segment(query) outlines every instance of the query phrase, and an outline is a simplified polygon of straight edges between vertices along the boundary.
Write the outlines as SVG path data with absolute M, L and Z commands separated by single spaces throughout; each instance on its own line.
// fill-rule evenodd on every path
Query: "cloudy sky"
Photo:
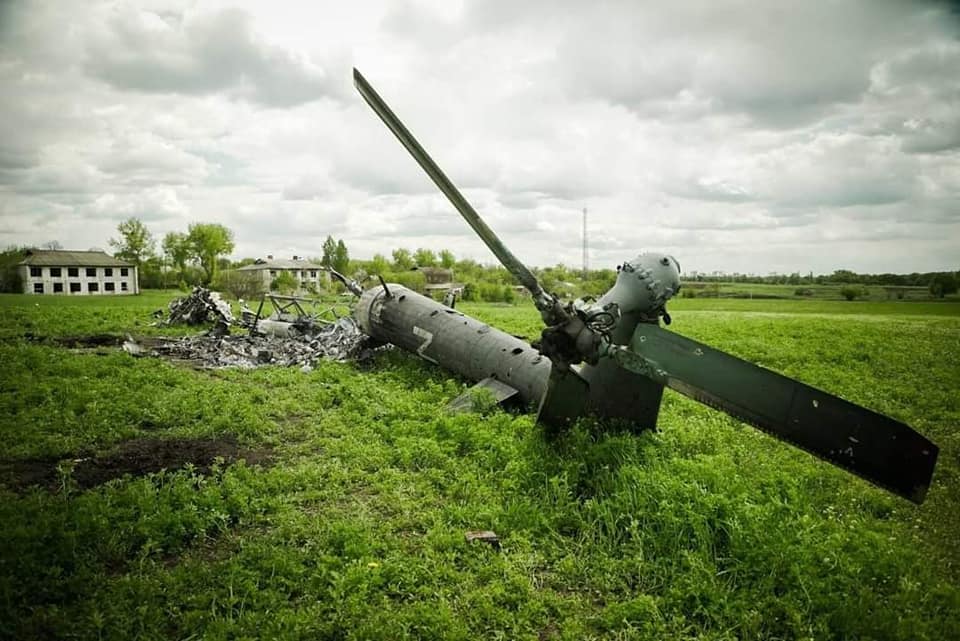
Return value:
M 223 223 L 235 232 L 236 256 L 319 255 L 326 235 L 343 238 L 354 258 L 403 247 L 449 248 L 461 257 L 495 261 L 354 90 L 350 68 L 358 67 L 515 253 L 530 265 L 581 263 L 581 210 L 589 208 L 590 265 L 611 267 L 645 249 L 673 252 L 685 270 L 743 272 L 922 271 L 960 268 L 960 16 L 945 3 L 825 0 L 812 2 L 438 0 L 285 2 L 0 0 L 0 245 L 58 242 L 70 249 L 104 248 L 121 220 L 138 216 L 157 237 L 199 221 Z

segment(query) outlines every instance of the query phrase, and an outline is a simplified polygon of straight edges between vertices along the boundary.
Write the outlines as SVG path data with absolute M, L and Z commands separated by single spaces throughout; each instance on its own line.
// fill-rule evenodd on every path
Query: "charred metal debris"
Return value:
M 307 372 L 320 360 L 355 361 L 369 359 L 377 348 L 373 341 L 362 332 L 352 314 L 352 306 L 346 304 L 324 305 L 316 299 L 268 294 L 262 297 L 255 312 L 242 301 L 239 320 L 233 313 L 230 304 L 223 300 L 219 293 L 197 286 L 188 296 L 176 299 L 170 303 L 168 317 L 157 322 L 153 326 L 214 324 L 210 330 L 201 334 L 178 337 L 149 337 L 137 339 L 130 337 L 123 343 L 123 350 L 134 356 L 156 356 L 168 358 L 202 368 L 254 368 L 266 365 L 296 366 Z M 273 310 L 269 316 L 263 316 L 267 301 Z

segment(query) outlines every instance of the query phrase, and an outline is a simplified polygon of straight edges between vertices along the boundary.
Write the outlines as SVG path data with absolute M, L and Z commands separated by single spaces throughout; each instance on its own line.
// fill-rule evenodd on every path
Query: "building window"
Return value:
M 276 277 L 277 273 L 276 270 L 270 270 L 270 272 L 269 272 L 271 277 Z
M 41 277 L 42 275 L 42 268 L 38 267 L 30 267 L 30 276 L 33 277 Z
M 98 292 L 99 290 L 99 284 L 95 282 L 90 282 L 92 283 L 88 283 L 88 291 L 91 292 Z
M 121 277 L 127 277 L 128 275 L 128 268 L 125 267 L 120 269 L 120 273 Z
M 315 278 L 317 277 L 317 273 L 316 270 L 311 270 L 310 272 L 310 276 L 311 278 Z
M 68 277 L 78 277 L 79 271 L 78 273 L 78 268 L 74 267 L 70 267 L 72 268 L 68 268 Z M 71 291 L 73 291 L 72 288 Z
M 104 276 L 108 277 L 112 277 L 113 273 L 113 269 L 108 267 L 104 269 Z
M 34 286 L 34 293 L 37 294 L 43 294 L 44 292 L 44 287 L 43 283 L 35 283 Z
M 128 283 L 126 282 L 121 282 L 121 290 L 124 291 L 128 291 Z
M 58 278 L 62 276 L 61 275 L 62 269 L 59 267 L 54 267 L 50 268 L 50 276 Z
M 104 283 L 104 290 L 107 291 L 111 292 L 115 291 L 115 283 L 113 282 L 108 282 Z
M 85 269 L 86 273 L 86 277 L 96 277 L 96 268 L 89 267 Z
M 77 293 L 81 292 L 81 284 L 78 282 L 73 282 L 71 283 L 70 284 L 70 293 Z
M 62 293 L 63 291 L 63 283 L 53 283 L 53 292 L 56 293 Z

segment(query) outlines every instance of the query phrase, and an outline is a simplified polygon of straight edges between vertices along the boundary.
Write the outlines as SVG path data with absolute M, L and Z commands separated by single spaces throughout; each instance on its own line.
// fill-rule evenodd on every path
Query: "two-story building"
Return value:
M 238 268 L 240 272 L 256 274 L 262 281 L 264 291 L 270 291 L 270 285 L 281 273 L 286 272 L 292 276 L 298 284 L 297 290 L 304 293 L 321 290 L 329 283 L 329 274 L 324 270 L 323 266 L 305 259 L 299 256 L 294 256 L 290 259 L 278 259 L 269 254 L 266 259 L 257 259 L 255 263 Z
M 135 264 L 115 258 L 102 251 L 73 251 L 32 249 L 26 252 L 25 259 L 18 264 L 18 270 L 22 280 L 24 294 L 112 295 L 139 294 L 138 272 Z

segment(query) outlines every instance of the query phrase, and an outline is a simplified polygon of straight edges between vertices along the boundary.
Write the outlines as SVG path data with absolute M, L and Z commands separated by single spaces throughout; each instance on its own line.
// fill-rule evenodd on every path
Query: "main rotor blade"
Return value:
M 629 349 L 614 347 L 609 354 L 627 369 L 641 373 L 689 397 L 725 412 L 916 503 L 922 502 L 929 487 L 938 453 L 937 446 L 905 424 L 804 384 L 651 324 L 641 323 L 636 329 Z
M 486 224 L 404 125 L 355 67 L 353 73 L 355 85 L 361 95 L 449 200 L 461 215 L 510 273 L 514 275 L 523 286 L 530 291 L 539 309 L 540 302 L 548 298 L 536 278 L 506 247 Z

